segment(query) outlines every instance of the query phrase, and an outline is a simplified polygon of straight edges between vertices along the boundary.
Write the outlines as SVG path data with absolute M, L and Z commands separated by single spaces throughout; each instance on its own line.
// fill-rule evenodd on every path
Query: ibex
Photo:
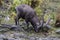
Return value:
M 28 27 L 29 25 L 29 21 L 33 27 L 36 33 L 37 31 L 38 33 L 40 26 L 41 28 L 41 24 L 39 19 L 34 9 L 29 6 L 30 5 L 23 4 L 21 5 L 20 5 L 16 7 L 15 7 L 17 14 L 17 16 L 15 18 L 15 24 L 18 25 L 19 24 L 19 20 L 20 18 L 25 19 L 25 20 L 27 24 Z

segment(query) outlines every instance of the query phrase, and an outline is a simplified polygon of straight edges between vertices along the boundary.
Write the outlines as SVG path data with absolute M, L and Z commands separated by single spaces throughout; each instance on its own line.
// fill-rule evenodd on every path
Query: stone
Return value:
M 56 30 L 56 33 L 59 34 L 60 34 L 60 29 Z
M 35 40 L 35 38 L 34 37 L 30 37 L 29 40 Z

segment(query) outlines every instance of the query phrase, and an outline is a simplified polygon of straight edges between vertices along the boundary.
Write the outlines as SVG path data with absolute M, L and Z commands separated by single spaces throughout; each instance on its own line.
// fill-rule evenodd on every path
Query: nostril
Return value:
M 35 31 L 36 32 L 38 33 L 39 32 L 39 28 L 36 28 Z
M 36 30 L 34 31 L 38 33 L 40 31 Z

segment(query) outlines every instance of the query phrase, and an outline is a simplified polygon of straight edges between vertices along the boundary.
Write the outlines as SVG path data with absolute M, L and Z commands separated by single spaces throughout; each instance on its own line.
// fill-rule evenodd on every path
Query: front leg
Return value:
M 15 25 L 19 25 L 19 19 L 16 15 L 15 20 Z

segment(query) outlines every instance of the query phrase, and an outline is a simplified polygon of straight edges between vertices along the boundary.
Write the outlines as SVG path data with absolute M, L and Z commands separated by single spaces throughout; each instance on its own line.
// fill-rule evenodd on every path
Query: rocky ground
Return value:
M 60 40 L 60 38 L 55 36 L 44 36 L 44 33 L 42 36 L 39 32 L 40 35 L 37 34 L 39 33 L 29 33 L 28 35 L 28 31 L 26 35 L 24 32 L 11 31 L 7 32 L 5 32 L 0 34 L 0 40 Z
M 36 34 L 32 33 L 28 35 L 22 32 L 9 31 L 10 32 L 7 32 L 0 34 L 0 40 L 60 40 L 60 38 L 58 37 L 54 37 L 50 36 L 42 37 L 41 35 L 37 36 Z
M 37 33 L 33 31 L 35 30 L 29 30 L 31 31 L 26 30 L 22 30 L 19 26 L 18 28 L 14 25 L 10 26 L 12 25 L 1 24 L 3 25 L 0 25 L 0 40 L 60 40 L 60 35 L 54 34 L 57 33 L 59 34 L 60 31 L 58 30 L 55 31 L 57 32 L 50 31 L 52 32 L 44 33 L 46 32 L 41 32 Z

